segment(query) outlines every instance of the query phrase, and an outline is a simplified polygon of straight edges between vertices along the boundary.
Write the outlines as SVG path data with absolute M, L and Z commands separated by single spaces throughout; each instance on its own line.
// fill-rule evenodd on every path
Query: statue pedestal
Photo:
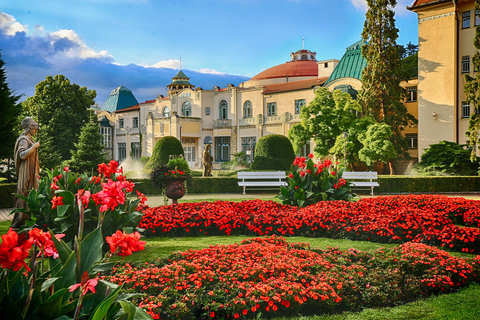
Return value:
M 172 203 L 178 204 L 178 199 L 183 197 L 185 193 L 184 183 L 186 179 L 184 178 L 168 178 L 166 181 L 166 189 L 165 194 L 167 198 L 172 199 Z

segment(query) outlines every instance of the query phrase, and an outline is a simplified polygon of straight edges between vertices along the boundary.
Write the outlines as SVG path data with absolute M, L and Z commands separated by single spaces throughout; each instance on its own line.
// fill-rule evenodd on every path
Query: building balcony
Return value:
M 230 119 L 216 119 L 218 120 L 213 120 L 213 128 L 215 129 L 220 128 L 224 128 L 231 127 L 232 125 L 232 120 Z
M 267 124 L 276 123 L 280 123 L 285 122 L 283 118 L 282 120 L 282 116 L 267 116 L 266 119 L 265 123 Z
M 255 118 L 241 118 L 243 119 L 239 119 L 239 125 L 242 126 L 249 126 L 256 125 L 258 120 Z

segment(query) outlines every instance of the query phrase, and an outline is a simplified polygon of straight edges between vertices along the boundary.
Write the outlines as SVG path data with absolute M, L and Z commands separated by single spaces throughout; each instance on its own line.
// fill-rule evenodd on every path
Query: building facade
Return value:
M 408 9 L 418 14 L 418 37 L 419 41 L 418 60 L 418 148 L 420 156 L 429 145 L 445 140 L 463 144 L 468 143 L 465 133 L 468 128 L 468 124 L 472 107 L 465 101 L 464 86 L 464 79 L 466 74 L 473 76 L 478 70 L 474 70 L 472 58 L 475 52 L 473 41 L 476 26 L 480 24 L 480 16 L 475 11 L 475 0 L 469 0 L 416 0 Z
M 348 92 L 355 97 L 361 86 L 361 72 L 366 63 L 361 54 L 361 41 L 348 48 L 340 61 L 334 59 L 317 61 L 315 52 L 303 49 L 290 54 L 290 61 L 265 70 L 238 86 L 229 85 L 225 88 L 214 87 L 210 90 L 195 87 L 185 73 L 181 70 L 172 78 L 172 82 L 168 86 L 168 95 L 127 107 L 112 109 L 110 101 L 117 100 L 108 98 L 106 103 L 111 109 L 99 113 L 99 119 L 107 119 L 112 128 L 111 142 L 113 158 L 121 162 L 127 158 L 138 159 L 143 156 L 150 156 L 157 141 L 164 136 L 176 136 L 184 147 L 185 157 L 191 168 L 201 168 L 203 150 L 207 144 L 212 144 L 214 167 L 231 160 L 236 153 L 243 152 L 253 161 L 255 145 L 261 137 L 271 134 L 281 134 L 286 136 L 291 127 L 300 122 L 300 109 L 314 99 L 315 91 L 318 87 L 325 86 L 333 90 L 339 89 Z M 416 90 L 415 99 L 408 102 L 406 107 L 416 116 Z M 411 128 L 405 132 L 413 138 L 417 128 Z M 412 146 L 412 156 L 416 156 L 416 136 Z M 416 79 L 404 85 L 416 88 Z M 303 153 L 310 152 L 307 145 Z

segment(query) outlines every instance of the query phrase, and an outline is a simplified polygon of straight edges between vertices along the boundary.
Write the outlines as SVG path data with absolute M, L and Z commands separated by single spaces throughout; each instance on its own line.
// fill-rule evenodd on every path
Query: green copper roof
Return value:
M 120 86 L 111 91 L 109 96 L 103 105 L 102 105 L 101 109 L 110 112 L 112 112 L 127 108 L 138 104 L 138 102 L 131 91 L 127 88 L 123 86 Z
M 363 44 L 362 39 L 347 48 L 345 53 L 336 67 L 328 79 L 325 84 L 326 85 L 335 80 L 342 78 L 355 78 L 361 80 L 361 74 L 363 70 L 367 63 L 363 57 L 361 53 L 361 48 Z
M 182 78 L 186 78 L 188 81 L 190 78 L 184 74 L 182 70 L 181 70 L 171 79 Z
M 166 87 L 174 87 L 178 85 L 186 86 L 191 87 L 195 87 L 188 81 L 190 78 L 184 74 L 182 70 L 181 70 L 173 77 L 172 78 L 172 82 Z

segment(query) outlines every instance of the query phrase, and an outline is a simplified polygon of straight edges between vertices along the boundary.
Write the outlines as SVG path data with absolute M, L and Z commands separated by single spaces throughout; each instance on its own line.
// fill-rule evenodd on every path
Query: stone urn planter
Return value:
M 172 199 L 172 203 L 178 204 L 178 199 L 183 197 L 185 193 L 184 183 L 186 179 L 186 178 L 182 177 L 180 178 L 167 178 L 166 181 L 166 187 L 165 194 L 167 198 Z

